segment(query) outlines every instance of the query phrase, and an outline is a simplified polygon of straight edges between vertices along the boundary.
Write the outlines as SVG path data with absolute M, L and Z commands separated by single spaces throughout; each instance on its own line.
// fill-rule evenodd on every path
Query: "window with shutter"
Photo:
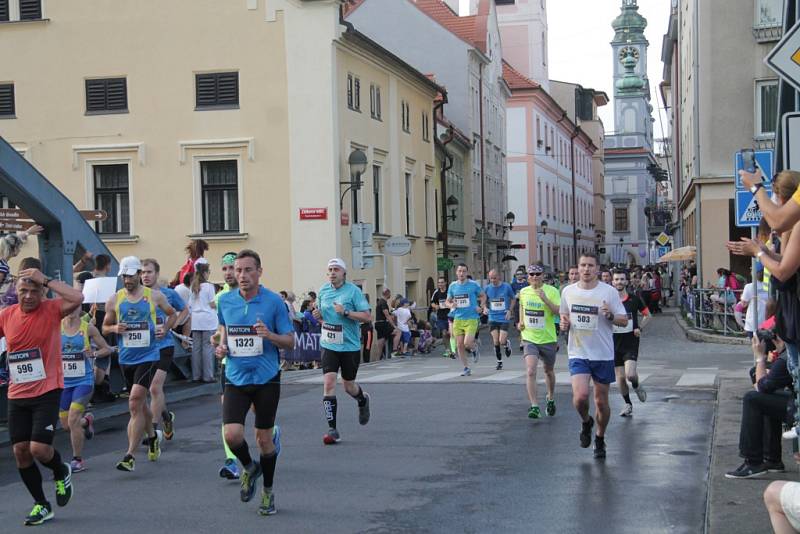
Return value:
M 128 111 L 126 80 L 125 78 L 109 78 L 105 79 L 93 79 L 85 81 L 86 95 L 86 108 L 87 114 L 119 113 Z
M 0 87 L 0 117 L 10 118 L 15 117 L 14 84 L 2 84 Z
M 42 9 L 41 0 L 19 0 L 19 14 L 20 20 L 36 20 L 42 18 Z
M 222 73 L 214 73 L 196 74 L 196 109 L 239 108 L 239 83 L 238 72 L 224 72 Z
M 239 232 L 238 187 L 238 165 L 236 160 L 221 160 L 217 161 L 201 161 L 201 180 L 203 223 L 203 233 L 210 233 Z
M 0 0 L 0 22 L 9 21 L 10 17 L 9 0 Z
M 130 234 L 130 214 L 128 164 L 111 164 L 107 165 L 93 165 L 95 209 L 107 211 L 108 216 L 106 220 L 96 223 L 97 232 L 101 234 L 117 234 L 126 235 Z

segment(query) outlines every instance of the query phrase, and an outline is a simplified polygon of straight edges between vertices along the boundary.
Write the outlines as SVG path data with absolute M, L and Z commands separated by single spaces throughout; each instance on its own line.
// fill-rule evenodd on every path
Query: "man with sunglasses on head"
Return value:
M 546 404 L 546 415 L 553 416 L 557 413 L 554 396 L 555 382 L 554 368 L 557 350 L 557 333 L 554 328 L 555 320 L 559 312 L 560 296 L 558 289 L 550 285 L 544 284 L 544 270 L 541 265 L 533 264 L 527 268 L 529 286 L 520 290 L 519 303 L 520 320 L 518 326 L 525 345 L 524 353 L 527 372 L 526 385 L 528 396 L 531 404 L 528 414 L 528 418 L 537 419 L 541 417 L 537 393 L 537 363 L 541 359 L 544 371 L 547 391 Z

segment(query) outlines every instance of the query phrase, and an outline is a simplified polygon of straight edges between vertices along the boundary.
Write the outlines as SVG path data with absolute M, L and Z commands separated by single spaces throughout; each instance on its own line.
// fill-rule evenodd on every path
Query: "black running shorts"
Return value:
M 274 426 L 280 395 L 280 373 L 272 380 L 264 384 L 237 386 L 230 383 L 225 384 L 223 396 L 223 424 L 245 424 L 246 416 L 252 405 L 255 413 L 255 429 L 269 429 Z
M 54 389 L 34 398 L 8 399 L 8 426 L 9 436 L 12 444 L 29 441 L 52 445 L 55 432 L 59 419 L 59 406 L 62 389 Z
M 160 348 L 160 357 L 159 361 L 157 365 L 157 369 L 163 371 L 168 372 L 172 364 L 175 349 L 174 345 Z
M 158 361 L 151 361 L 132 365 L 122 365 L 120 366 L 124 376 L 128 392 L 130 393 L 134 385 L 139 385 L 149 390 L 154 375 L 159 363 Z
M 321 363 L 322 363 L 323 373 L 338 373 L 341 368 L 341 376 L 343 380 L 351 381 L 355 381 L 360 361 L 360 351 L 344 351 L 340 352 L 322 348 Z

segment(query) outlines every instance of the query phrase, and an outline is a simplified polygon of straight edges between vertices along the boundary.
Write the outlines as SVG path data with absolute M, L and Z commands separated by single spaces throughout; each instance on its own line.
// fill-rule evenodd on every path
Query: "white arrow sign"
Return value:
M 800 91 L 800 21 L 797 22 L 784 36 L 781 40 L 770 52 L 763 61 L 780 76 L 785 81 L 789 83 Z

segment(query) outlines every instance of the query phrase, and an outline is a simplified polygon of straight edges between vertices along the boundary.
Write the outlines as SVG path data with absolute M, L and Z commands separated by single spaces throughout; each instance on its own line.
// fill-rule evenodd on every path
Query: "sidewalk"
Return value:
M 798 467 L 792 458 L 792 441 L 783 441 L 783 460 L 788 471 L 781 473 L 773 473 L 757 478 L 741 480 L 728 479 L 724 477 L 725 473 L 738 467 L 743 461 L 738 454 L 738 446 L 742 400 L 743 395 L 752 388 L 749 378 L 743 370 L 743 377 L 739 379 L 721 379 L 719 383 L 712 442 L 707 515 L 707 533 L 716 534 L 739 532 L 770 532 L 769 518 L 763 503 L 762 493 L 771 480 L 787 480 L 798 481 Z

